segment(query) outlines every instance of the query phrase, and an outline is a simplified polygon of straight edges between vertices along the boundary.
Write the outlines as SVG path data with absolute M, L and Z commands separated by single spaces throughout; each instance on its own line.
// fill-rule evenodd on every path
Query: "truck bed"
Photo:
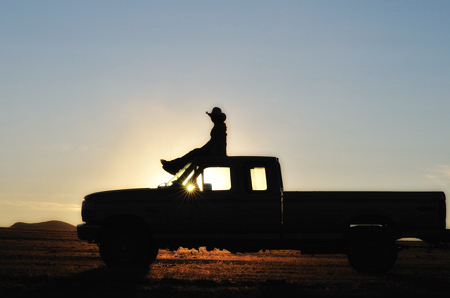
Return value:
M 287 238 L 293 233 L 309 232 L 307 233 L 334 232 L 339 233 L 355 224 L 386 224 L 391 227 L 395 227 L 402 232 L 402 237 L 420 237 L 422 233 L 433 230 L 445 230 L 446 224 L 445 194 L 441 192 L 308 192 L 286 191 L 283 195 L 283 230 Z

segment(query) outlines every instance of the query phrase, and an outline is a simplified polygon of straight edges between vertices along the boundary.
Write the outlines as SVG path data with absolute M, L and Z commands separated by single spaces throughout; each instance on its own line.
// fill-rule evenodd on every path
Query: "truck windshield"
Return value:
M 186 175 L 183 175 L 190 166 L 191 164 L 192 163 L 188 163 L 173 176 L 166 184 L 167 187 L 169 187 L 175 184 L 182 184 L 183 181 L 177 181 L 181 178 L 185 176 Z

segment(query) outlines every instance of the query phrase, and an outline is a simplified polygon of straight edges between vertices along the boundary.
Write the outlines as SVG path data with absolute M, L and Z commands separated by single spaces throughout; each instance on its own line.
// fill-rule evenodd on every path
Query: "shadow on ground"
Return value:
M 232 297 L 297 297 L 308 293 L 307 297 L 311 297 L 311 292 L 296 285 L 290 284 L 283 280 L 268 280 L 264 282 L 255 282 L 251 281 L 239 282 L 224 281 L 220 282 L 209 280 L 192 280 L 167 278 L 159 279 L 151 279 L 151 269 L 140 270 L 120 269 L 111 269 L 107 267 L 102 267 L 82 272 L 73 276 L 39 279 L 38 277 L 31 283 L 35 285 L 10 293 L 4 297 L 75 297 L 79 298 L 94 297 L 127 297 Z
M 11 296 L 12 297 L 97 297 L 107 294 L 110 297 L 124 297 L 124 293 L 128 297 L 133 297 L 140 289 L 144 282 L 149 270 L 112 269 L 105 267 L 98 268 L 82 272 L 72 276 L 53 278 L 45 278 L 45 280 L 37 280 L 33 283 L 39 285 L 29 287 Z

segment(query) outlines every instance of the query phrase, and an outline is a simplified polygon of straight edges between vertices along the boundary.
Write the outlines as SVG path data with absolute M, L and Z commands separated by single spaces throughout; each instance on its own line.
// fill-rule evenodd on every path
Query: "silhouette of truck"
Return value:
M 414 237 L 433 244 L 449 242 L 450 234 L 446 227 L 446 205 L 444 192 L 360 192 L 284 191 L 279 161 L 274 157 L 237 157 L 195 159 L 178 172 L 169 182 L 154 189 L 146 188 L 98 192 L 85 196 L 82 205 L 82 219 L 84 223 L 77 226 L 78 238 L 98 244 L 102 260 L 110 267 L 148 267 L 157 257 L 158 249 L 196 248 L 200 247 L 225 249 L 231 252 L 255 252 L 261 250 L 299 250 L 303 253 L 345 253 L 352 267 L 360 272 L 371 274 L 382 274 L 390 270 L 395 263 L 400 246 L 396 241 L 401 238 Z

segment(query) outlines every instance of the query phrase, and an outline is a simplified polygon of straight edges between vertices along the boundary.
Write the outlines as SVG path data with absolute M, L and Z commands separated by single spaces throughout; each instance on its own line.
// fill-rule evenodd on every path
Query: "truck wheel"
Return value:
M 348 261 L 355 270 L 361 273 L 378 275 L 387 273 L 395 264 L 397 257 L 398 250 L 393 239 L 390 239 L 386 237 L 378 236 L 370 237 L 366 236 L 362 238 L 355 238 L 350 240 L 348 245 L 347 252 Z
M 156 258 L 158 251 L 156 247 L 154 247 L 146 233 L 137 227 L 129 225 L 131 226 L 113 226 L 108 228 L 102 235 L 100 243 L 100 255 L 107 266 L 112 267 L 143 268 L 148 267 Z

